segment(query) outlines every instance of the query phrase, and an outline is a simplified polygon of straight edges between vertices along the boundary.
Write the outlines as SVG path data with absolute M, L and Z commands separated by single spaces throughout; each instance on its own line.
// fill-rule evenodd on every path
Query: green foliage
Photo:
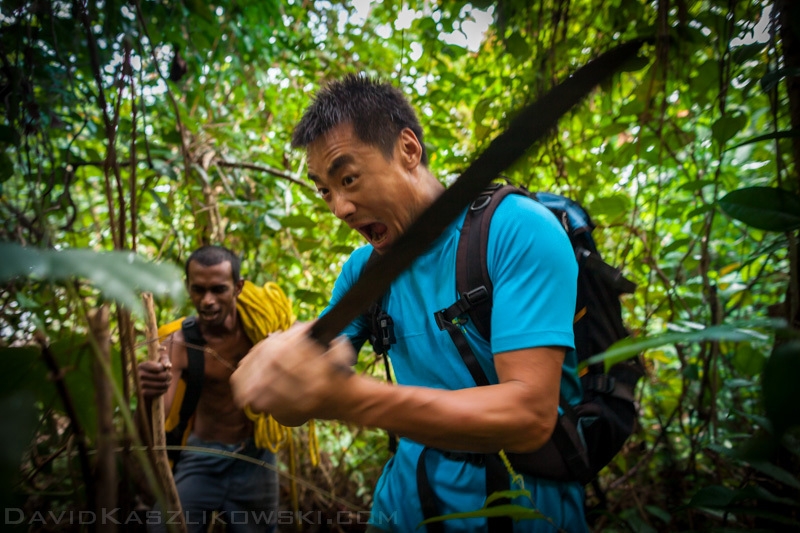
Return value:
M 39 250 L 20 246 L 13 243 L 0 243 L 0 255 L 7 258 L 0 268 L 0 283 L 20 277 L 30 277 L 36 279 L 56 282 L 68 280 L 77 277 L 88 278 L 108 299 L 116 300 L 119 304 L 142 313 L 142 307 L 137 291 L 144 291 L 169 297 L 179 304 L 186 298 L 181 270 L 172 264 L 153 264 L 132 252 L 96 252 L 89 250 Z
M 745 223 L 749 226 L 766 231 L 774 231 L 787 232 L 800 229 L 800 196 L 778 188 L 760 187 L 750 187 L 730 192 L 719 200 L 720 207 L 732 217 Z
M 761 512 L 756 508 L 743 504 L 747 502 L 758 501 L 788 507 L 796 508 L 798 505 L 797 501 L 791 498 L 779 497 L 764 489 L 757 487 L 747 487 L 743 489 L 735 490 L 720 486 L 709 486 L 702 489 L 692 497 L 688 505 L 689 507 L 702 509 L 735 515 L 746 515 L 753 514 L 769 519 L 777 524 L 781 524 L 786 527 L 800 527 L 800 522 L 782 513 L 776 512 Z
M 424 525 L 430 523 L 455 519 L 486 518 L 501 516 L 508 516 L 515 520 L 538 520 L 546 518 L 543 514 L 538 511 L 519 505 L 512 505 L 498 505 L 484 508 L 475 511 L 455 513 L 434 517 L 421 522 L 420 525 Z
M 14 390 L 4 393 L 0 398 L 0 409 L 5 414 L 0 421 L 0 429 L 6 437 L 0 450 L 0 501 L 6 507 L 11 507 L 13 502 L 14 487 L 18 481 L 19 473 L 19 465 L 25 451 L 34 435 L 37 419 L 36 409 L 34 403 L 34 396 L 31 392 L 23 390 Z
M 766 364 L 763 371 L 763 391 L 765 412 L 772 424 L 772 428 L 778 438 L 782 436 L 788 429 L 800 427 L 800 413 L 796 407 L 800 404 L 800 392 L 794 380 L 800 370 L 800 339 L 776 347 Z
M 709 342 L 707 341 L 720 342 L 726 341 L 741 343 L 749 341 L 765 341 L 768 337 L 756 331 L 725 325 L 705 327 L 694 324 L 689 324 L 680 328 L 673 324 L 673 329 L 681 329 L 681 331 L 652 335 L 644 339 L 626 338 L 617 342 L 604 352 L 585 360 L 580 366 L 584 367 L 603 362 L 607 369 L 617 363 L 631 358 L 644 351 L 680 343 Z
M 797 472 L 796 394 L 784 380 L 797 373 L 795 344 L 798 296 L 798 204 L 800 196 L 789 80 L 795 80 L 800 60 L 786 56 L 777 10 L 792 2 L 691 0 L 670 3 L 623 0 L 432 2 L 302 2 L 298 0 L 45 2 L 0 0 L 0 282 L 0 354 L 10 365 L 4 406 L 33 405 L 13 413 L 24 436 L 34 419 L 37 438 L 19 464 L 15 496 L 37 502 L 47 490 L 53 509 L 81 508 L 74 448 L 67 448 L 71 425 L 40 361 L 38 335 L 48 336 L 89 439 L 94 430 L 87 362 L 94 339 L 87 327 L 86 313 L 105 299 L 139 310 L 138 291 L 164 294 L 156 313 L 161 324 L 187 311 L 180 282 L 183 261 L 199 243 L 224 243 L 242 256 L 244 276 L 259 284 L 272 279 L 286 290 L 301 321 L 315 318 L 324 307 L 342 263 L 361 242 L 358 235 L 332 216 L 306 179 L 303 153 L 290 148 L 291 131 L 316 87 L 349 71 L 378 75 L 400 86 L 421 115 L 432 172 L 449 184 L 525 105 L 614 44 L 645 34 L 658 37 L 638 61 L 587 98 L 552 133 L 506 172 L 511 182 L 565 194 L 585 204 L 598 226 L 593 234 L 607 262 L 621 267 L 639 288 L 622 303 L 633 338 L 599 357 L 608 363 L 641 353 L 649 372 L 638 393 L 641 428 L 598 480 L 606 495 L 588 489 L 590 508 L 607 505 L 589 516 L 595 530 L 778 529 L 797 522 Z M 323 464 L 317 471 L 304 462 L 299 470 L 314 488 L 301 491 L 302 507 L 337 512 L 340 497 L 365 510 L 387 451 L 381 432 L 320 423 Z M 125 339 L 127 314 L 121 310 L 112 315 L 114 374 L 125 391 L 130 361 L 143 351 L 141 311 L 133 316 L 134 339 Z M 372 353 L 365 349 L 357 370 L 379 375 Z M 20 442 L 8 442 L 7 465 L 19 460 Z M 486 31 L 468 43 L 466 36 L 485 21 Z M 126 432 L 115 413 L 119 436 Z
M 88 338 L 80 336 L 61 338 L 49 347 L 59 368 L 64 372 L 58 379 L 63 379 L 70 394 L 70 399 L 74 406 L 80 423 L 89 438 L 94 441 L 97 430 L 97 417 L 92 376 L 92 366 L 94 358 Z M 34 394 L 36 403 L 49 409 L 54 408 L 58 413 L 65 414 L 62 398 L 58 396 L 54 383 L 55 376 L 51 376 L 47 367 L 43 362 L 40 350 L 27 347 L 23 348 L 3 348 L 0 352 L 7 369 L 0 378 L 2 390 L 11 392 L 26 391 Z M 121 376 L 118 364 L 114 376 Z

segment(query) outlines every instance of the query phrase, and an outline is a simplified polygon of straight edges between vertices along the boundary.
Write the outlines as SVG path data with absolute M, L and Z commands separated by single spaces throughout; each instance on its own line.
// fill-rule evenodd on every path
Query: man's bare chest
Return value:
M 247 353 L 252 346 L 248 339 L 242 335 L 241 338 L 230 339 L 226 342 L 213 340 L 206 343 L 204 352 L 205 376 L 205 380 L 208 384 L 223 383 L 227 384 L 231 375 L 235 370 L 239 362 Z

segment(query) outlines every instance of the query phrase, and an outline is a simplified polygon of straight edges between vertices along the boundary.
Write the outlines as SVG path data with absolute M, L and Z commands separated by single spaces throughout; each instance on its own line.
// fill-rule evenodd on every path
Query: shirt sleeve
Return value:
M 577 290 L 577 262 L 566 232 L 552 212 L 538 202 L 520 195 L 508 195 L 498 207 L 491 221 L 487 250 L 489 275 L 493 283 L 492 346 L 494 353 L 543 346 L 560 346 L 569 349 L 574 347 L 573 323 Z

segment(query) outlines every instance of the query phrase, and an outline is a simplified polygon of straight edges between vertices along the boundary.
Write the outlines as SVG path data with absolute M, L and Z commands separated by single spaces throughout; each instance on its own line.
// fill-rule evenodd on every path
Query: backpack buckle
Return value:
M 443 309 L 435 313 L 434 314 L 435 321 L 440 331 L 446 330 L 448 324 L 459 326 L 463 326 L 469 320 L 460 314 L 453 316 L 451 312 L 453 307 L 455 307 L 458 303 L 458 302 L 451 307 L 451 308 Z
M 470 206 L 470 211 L 478 211 L 486 207 L 490 203 L 492 196 L 486 194 L 482 194 L 476 198 L 474 202 Z
M 445 330 L 445 323 L 450 323 L 461 326 L 467 323 L 468 319 L 464 315 L 473 307 L 489 299 L 489 293 L 486 286 L 482 285 L 469 291 L 463 292 L 457 301 L 449 307 L 434 313 L 435 320 L 440 330 Z
M 379 355 L 387 353 L 392 344 L 396 343 L 393 320 L 389 314 L 381 309 L 373 316 L 372 330 L 370 334 L 369 339 L 374 351 Z
M 488 299 L 489 296 L 487 288 L 483 285 L 478 287 L 467 292 L 461 293 L 461 298 L 467 302 L 470 307 L 477 305 Z

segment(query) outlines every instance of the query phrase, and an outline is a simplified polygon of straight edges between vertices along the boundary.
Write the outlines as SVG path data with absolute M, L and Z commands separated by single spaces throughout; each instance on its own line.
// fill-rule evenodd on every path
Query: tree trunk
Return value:
M 800 131 L 800 77 L 796 74 L 800 69 L 800 3 L 795 0 L 774 0 L 774 6 L 778 22 L 783 61 L 783 66 L 787 69 L 788 73 L 784 79 L 788 96 L 791 128 L 795 131 Z M 797 244 L 796 235 L 790 235 L 790 280 L 784 305 L 784 312 L 787 322 L 794 328 L 800 328 L 800 293 L 798 275 L 800 255 Z M 793 176 L 794 192 L 800 193 L 800 138 L 792 138 L 792 164 L 788 165 Z
M 795 0 L 774 0 L 774 6 L 776 13 L 784 66 L 788 72 L 784 80 L 786 84 L 790 115 L 790 123 L 793 130 L 800 131 L 800 77 L 795 74 L 800 68 L 800 3 Z M 794 179 L 794 191 L 800 193 L 800 172 L 797 167 L 800 163 L 800 138 L 792 138 L 792 145 L 793 165 L 790 166 Z
M 92 335 L 96 343 L 96 352 L 93 368 L 98 424 L 96 474 L 96 516 L 103 517 L 111 513 L 117 507 L 118 481 L 116 459 L 114 453 L 115 441 L 113 415 L 112 389 L 107 372 L 111 364 L 109 317 L 108 305 L 104 305 L 88 314 Z M 107 533 L 113 533 L 117 531 L 115 520 L 104 520 L 98 520 L 97 531 Z

